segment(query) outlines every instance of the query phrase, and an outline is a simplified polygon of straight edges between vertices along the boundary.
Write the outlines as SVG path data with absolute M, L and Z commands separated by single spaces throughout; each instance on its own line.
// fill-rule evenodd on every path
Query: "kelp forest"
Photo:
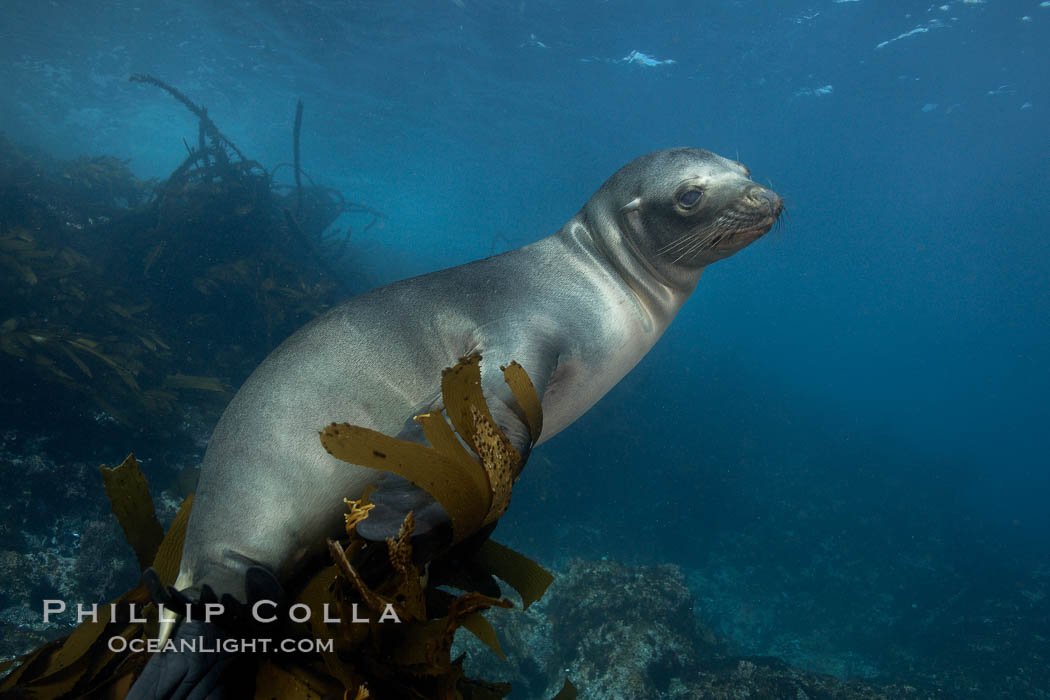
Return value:
M 206 110 L 173 86 L 146 74 L 129 78 L 144 87 L 143 99 L 174 99 L 196 116 L 198 129 L 192 142 L 183 138 L 185 159 L 165 180 L 140 180 L 118 156 L 96 156 L 63 161 L 27 150 L 0 135 L 0 373 L 6 386 L 0 397 L 11 412 L 95 428 L 110 425 L 163 437 L 187 406 L 201 407 L 212 421 L 242 381 L 273 347 L 304 323 L 347 295 L 331 265 L 343 263 L 352 233 L 384 225 L 385 215 L 311 179 L 301 166 L 300 143 L 304 104 L 298 102 L 290 123 L 292 162 L 265 167 L 223 134 Z

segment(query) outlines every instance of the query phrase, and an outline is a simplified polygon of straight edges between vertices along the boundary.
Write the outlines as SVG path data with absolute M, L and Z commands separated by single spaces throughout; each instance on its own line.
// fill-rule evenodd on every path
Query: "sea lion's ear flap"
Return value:
M 624 205 L 620 210 L 620 215 L 628 230 L 635 236 L 641 236 L 642 223 L 641 222 L 641 198 L 637 197 Z
M 624 214 L 637 211 L 641 208 L 641 197 L 637 197 L 621 207 L 620 212 Z

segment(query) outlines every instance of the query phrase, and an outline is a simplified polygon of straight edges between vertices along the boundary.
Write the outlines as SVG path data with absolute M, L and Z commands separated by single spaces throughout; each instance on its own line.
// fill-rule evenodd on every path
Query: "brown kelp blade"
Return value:
M 461 625 L 487 646 L 504 661 L 508 660 L 501 648 L 498 636 L 495 630 L 485 617 L 480 613 L 474 613 L 465 617 L 461 621 Z
M 513 360 L 508 366 L 502 368 L 505 380 L 512 392 L 515 399 L 523 411 L 530 434 L 532 444 L 538 443 L 542 430 L 543 422 L 541 400 L 530 378 L 522 366 Z
M 559 692 L 552 700 L 575 700 L 578 696 L 578 691 L 574 685 L 567 679 L 566 679 L 561 690 Z
M 521 595 L 525 610 L 542 597 L 554 579 L 553 575 L 531 559 L 507 547 L 491 540 L 485 540 L 472 560 L 483 568 L 504 581 Z
M 152 563 L 152 567 L 157 573 L 161 581 L 165 584 L 173 584 L 177 576 L 182 556 L 182 551 L 187 527 L 194 500 L 194 494 L 190 494 L 183 502 L 160 546 Z
M 442 372 L 441 389 L 445 410 L 452 424 L 459 435 L 473 451 L 477 453 L 474 435 L 474 422 L 470 407 L 483 408 L 483 414 L 492 419 L 482 392 L 480 372 L 481 355 L 474 354 L 460 359 L 458 363 Z
M 141 569 L 148 567 L 152 563 L 165 533 L 157 518 L 147 482 L 133 454 L 131 454 L 117 468 L 109 468 L 103 465 L 100 469 L 111 506 L 125 534 L 126 539 L 136 553 Z

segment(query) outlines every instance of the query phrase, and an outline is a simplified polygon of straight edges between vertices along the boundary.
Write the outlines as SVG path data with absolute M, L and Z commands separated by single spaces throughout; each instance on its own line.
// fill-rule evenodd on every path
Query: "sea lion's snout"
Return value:
M 711 244 L 702 259 L 705 264 L 727 257 L 741 250 L 762 237 L 774 227 L 783 211 L 783 202 L 780 196 L 771 190 L 746 179 L 735 179 L 725 185 L 725 204 L 713 214 L 714 223 L 708 225 L 722 233 L 711 237 Z
M 779 195 L 772 191 L 759 185 L 751 185 L 745 194 L 745 198 L 760 212 L 764 207 L 768 210 L 770 218 L 774 221 L 779 217 L 783 209 L 783 202 Z
M 736 235 L 731 237 L 748 244 L 767 233 L 777 222 L 783 210 L 783 202 L 780 196 L 771 190 L 748 180 L 742 184 L 735 203 L 730 208 L 731 212 L 728 217 L 736 227 Z

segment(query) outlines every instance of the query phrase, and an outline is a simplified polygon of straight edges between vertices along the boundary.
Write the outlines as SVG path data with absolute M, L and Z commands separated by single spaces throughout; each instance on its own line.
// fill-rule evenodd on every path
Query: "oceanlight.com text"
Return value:
M 226 639 L 217 640 L 213 638 L 199 637 L 190 637 L 166 640 L 162 645 L 159 639 L 149 639 L 135 638 L 129 640 L 121 636 L 113 636 L 108 641 L 108 649 L 115 654 L 127 651 L 134 653 L 182 652 L 197 653 L 254 653 L 263 654 L 271 652 L 297 653 L 330 652 L 334 650 L 334 639 L 289 638 L 277 640 L 266 638 Z

